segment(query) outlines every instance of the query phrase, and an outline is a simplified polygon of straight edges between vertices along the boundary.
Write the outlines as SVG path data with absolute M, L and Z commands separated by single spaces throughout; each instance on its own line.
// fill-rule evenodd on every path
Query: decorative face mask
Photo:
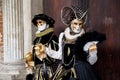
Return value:
M 48 29 L 48 27 L 45 21 L 43 20 L 37 20 L 37 23 L 38 31 L 42 31 L 46 29 L 47 27 Z
M 82 29 L 83 25 L 83 21 L 80 19 L 79 21 L 79 19 L 75 19 L 71 21 L 71 25 L 70 26 L 71 30 L 75 33 L 80 33 Z

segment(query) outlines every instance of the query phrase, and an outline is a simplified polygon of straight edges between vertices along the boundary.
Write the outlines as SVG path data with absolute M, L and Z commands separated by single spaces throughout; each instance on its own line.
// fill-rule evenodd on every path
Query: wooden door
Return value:
M 54 18 L 55 20 L 55 34 L 59 35 L 60 32 L 64 30 L 65 26 L 61 21 L 61 17 L 60 19 L 61 15 L 60 17 L 61 9 L 65 6 L 70 6 L 71 4 L 71 0 L 44 0 L 44 12 L 48 15 Z
M 102 78 L 102 80 L 120 80 L 120 61 L 119 63 L 120 59 L 120 24 L 119 20 L 120 22 L 120 17 L 119 12 L 120 14 L 120 8 L 119 10 L 120 6 L 120 1 L 118 0 L 92 0 L 90 1 L 90 5 L 89 16 L 90 14 L 89 21 L 89 28 L 96 30 L 100 32 L 104 32 L 106 35 L 107 40 L 101 45 L 100 44 L 100 48 L 98 48 L 99 52 L 99 59 L 96 65 L 97 65 L 97 68 L 99 73 Z
M 98 73 L 102 80 L 120 80 L 120 62 L 120 31 L 119 33 L 120 27 L 120 9 L 120 0 L 89 0 L 89 5 L 88 16 L 89 14 L 88 20 L 86 28 L 85 26 L 86 31 L 90 31 L 95 30 L 99 32 L 105 33 L 106 35 L 107 40 L 102 43 L 99 45 L 98 46 L 98 57 L 99 57 L 98 61 L 95 65 L 95 69 L 96 68 Z M 60 17 L 61 9 L 65 6 L 69 6 L 74 5 L 78 6 L 83 0 L 43 0 L 44 2 L 44 13 L 45 13 L 50 16 L 54 18 L 56 22 L 55 25 L 55 34 L 58 35 L 59 35 L 60 32 L 63 31 L 66 26 L 62 23 Z

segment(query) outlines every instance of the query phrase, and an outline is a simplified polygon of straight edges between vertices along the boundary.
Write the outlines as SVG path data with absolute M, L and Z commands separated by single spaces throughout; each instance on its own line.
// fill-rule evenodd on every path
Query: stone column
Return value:
M 25 80 L 26 74 L 26 72 L 24 62 L 24 56 L 27 51 L 31 50 L 32 45 L 31 34 L 32 33 L 31 28 L 31 0 L 2 0 L 3 14 L 3 27 L 4 47 L 4 57 L 3 64 L 0 64 L 0 80 L 2 79 L 3 80 Z
M 23 21 L 24 29 L 24 55 L 29 51 L 31 51 L 32 47 L 32 31 L 31 22 L 32 24 L 31 19 L 31 0 L 23 0 L 23 19 L 24 23 Z
M 23 18 L 23 3 L 22 1 L 24 0 L 2 0 L 3 2 L 3 26 L 4 36 L 3 34 L 4 38 L 4 63 L 17 63 L 21 62 L 22 58 L 23 60 L 24 54 L 24 33 Z

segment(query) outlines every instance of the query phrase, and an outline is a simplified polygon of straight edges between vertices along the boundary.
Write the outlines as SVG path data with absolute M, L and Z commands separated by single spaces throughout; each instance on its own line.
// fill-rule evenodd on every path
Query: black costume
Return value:
M 93 32 L 88 32 L 84 34 L 76 40 L 75 44 L 72 44 L 64 43 L 63 54 L 63 62 L 62 64 L 66 70 L 66 71 L 71 69 L 72 67 L 76 70 L 75 71 L 77 78 L 74 78 L 73 73 L 71 75 L 71 71 L 69 72 L 68 73 L 68 74 L 63 76 L 62 80 L 100 80 L 99 78 L 94 71 L 94 70 L 90 64 L 87 60 L 87 58 L 89 54 L 84 51 L 83 50 L 84 45 L 88 42 L 97 41 L 99 42 L 97 43 L 99 43 L 105 40 L 106 38 L 104 34 L 99 33 L 95 31 Z M 68 50 L 66 49 L 70 48 L 70 53 L 71 54 L 67 55 L 68 54 Z
M 49 80 L 50 73 L 51 74 L 52 74 L 54 66 L 54 64 L 53 64 L 56 60 L 52 58 L 51 58 L 48 56 L 42 60 L 41 60 L 36 56 L 34 47 L 38 44 L 41 43 L 44 45 L 45 45 L 45 47 L 51 46 L 52 51 L 53 50 L 57 50 L 58 48 L 58 39 L 56 35 L 55 37 L 53 30 L 54 32 L 53 27 L 53 25 L 55 21 L 50 17 L 46 16 L 48 15 L 42 14 L 38 14 L 40 15 L 35 15 L 32 21 L 35 26 L 37 26 L 36 23 L 37 25 L 37 21 L 38 19 L 46 21 L 47 24 L 49 24 L 49 28 L 48 28 L 44 30 L 39 33 L 36 34 L 36 37 L 33 43 L 34 44 L 33 51 L 33 59 L 35 63 L 35 67 L 34 72 L 33 74 L 28 74 L 26 78 L 26 80 Z
M 75 10 L 72 8 L 68 7 L 64 7 L 62 11 L 62 19 L 63 23 L 64 23 L 69 26 L 65 29 L 64 33 L 61 33 L 60 36 L 62 35 L 61 40 L 60 38 L 62 45 L 62 63 L 61 65 L 56 72 L 56 74 L 54 80 L 99 80 L 99 79 L 95 72 L 94 73 L 94 69 L 92 69 L 91 62 L 87 60 L 91 53 L 89 51 L 90 46 L 87 47 L 87 53 L 84 49 L 85 45 L 90 42 L 91 43 L 93 44 L 94 43 L 96 44 L 101 42 L 105 40 L 106 38 L 104 34 L 99 33 L 95 31 L 91 32 L 85 32 L 83 28 L 84 27 L 80 28 L 85 22 L 83 18 L 86 16 L 87 11 L 85 10 L 83 10 L 83 12 L 77 8 L 77 10 Z M 75 33 L 75 27 L 77 32 L 78 25 L 80 29 L 79 32 L 80 33 Z M 85 18 L 86 20 L 86 17 Z M 95 50 L 96 52 L 96 49 Z
M 88 42 L 94 41 L 98 41 L 98 43 L 99 43 L 105 40 L 106 39 L 105 35 L 94 31 L 95 32 L 88 32 L 83 35 L 84 36 L 79 37 L 75 44 L 74 50 L 75 62 L 74 66 L 77 76 L 77 80 L 99 80 L 99 79 L 94 71 L 95 70 L 91 68 L 93 67 L 85 60 L 87 60 L 87 56 L 88 54 L 87 53 L 83 51 L 83 46 Z

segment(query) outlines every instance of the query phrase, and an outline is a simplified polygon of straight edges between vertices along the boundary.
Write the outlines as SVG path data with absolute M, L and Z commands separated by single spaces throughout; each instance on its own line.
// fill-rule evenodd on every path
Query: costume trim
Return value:
M 96 51 L 90 52 L 88 56 L 87 57 L 87 61 L 92 65 L 96 63 L 98 59 L 97 54 L 97 49 Z
M 95 43 L 96 44 L 100 41 L 91 41 L 89 42 L 88 42 L 84 45 L 83 50 L 86 52 L 88 52 L 88 50 L 90 46 L 91 45 Z
M 72 35 L 70 33 L 70 28 L 68 28 L 70 27 L 66 28 L 64 32 L 65 36 L 66 39 L 70 41 L 73 41 L 77 39 L 77 37 L 79 37 L 85 33 L 84 29 L 82 29 L 80 33 Z
M 53 28 L 49 28 L 41 32 L 36 34 L 36 37 L 40 37 L 45 35 L 49 33 L 54 31 L 54 29 Z

